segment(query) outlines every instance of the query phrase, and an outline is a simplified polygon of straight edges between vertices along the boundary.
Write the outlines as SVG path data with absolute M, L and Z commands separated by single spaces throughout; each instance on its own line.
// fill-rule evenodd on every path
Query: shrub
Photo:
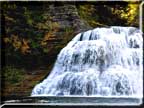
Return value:
M 19 69 L 15 68 L 12 66 L 7 66 L 3 68 L 2 72 L 2 76 L 4 79 L 4 81 L 9 82 L 7 83 L 13 84 L 17 83 L 23 80 L 24 76 L 23 78 L 24 72 L 24 70 L 23 69 Z

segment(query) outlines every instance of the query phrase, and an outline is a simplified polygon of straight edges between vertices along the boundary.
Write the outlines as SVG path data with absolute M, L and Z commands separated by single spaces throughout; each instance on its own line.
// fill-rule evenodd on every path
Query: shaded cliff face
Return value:
M 57 22 L 60 26 L 60 30 L 63 31 L 67 28 L 71 28 L 76 32 L 74 33 L 78 33 L 84 31 L 88 29 L 90 29 L 90 27 L 87 23 L 87 22 L 80 18 L 79 13 L 78 15 L 78 11 L 75 5 L 69 4 L 64 5 L 66 4 L 62 5 L 58 5 L 60 6 L 54 5 L 49 5 L 49 8 L 46 10 L 49 10 L 44 12 L 48 14 L 48 12 L 50 16 L 53 17 L 52 20 L 53 22 Z
M 17 3 L 6 3 L 8 2 L 4 3 L 3 2 L 2 19 L 4 22 L 3 28 L 4 32 L 3 37 L 4 35 L 4 42 L 6 47 L 5 51 L 7 52 L 5 53 L 10 53 L 10 55 L 5 55 L 7 56 L 6 63 L 9 64 L 21 65 L 26 64 L 32 64 L 27 68 L 33 67 L 37 64 L 38 65 L 43 65 L 42 61 L 47 64 L 47 63 L 51 63 L 56 57 L 56 56 L 60 50 L 62 48 L 72 39 L 74 35 L 83 31 L 85 31 L 92 28 L 87 24 L 87 22 L 80 18 L 76 6 L 73 4 L 57 4 L 46 2 L 30 4 L 31 3 L 25 3 L 23 4 L 19 2 Z M 21 59 L 16 59 L 20 57 L 24 59 L 22 64 Z

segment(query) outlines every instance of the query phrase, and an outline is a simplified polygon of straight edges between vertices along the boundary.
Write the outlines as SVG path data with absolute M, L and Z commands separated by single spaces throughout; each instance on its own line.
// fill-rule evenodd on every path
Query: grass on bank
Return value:
M 2 69 L 2 76 L 1 74 L 2 80 L 2 97 L 13 97 L 13 96 L 17 97 L 21 97 L 30 96 L 32 91 L 32 90 L 36 84 L 40 83 L 48 74 L 50 71 L 52 67 L 53 66 L 49 66 L 44 69 L 38 69 L 30 71 L 22 69 L 19 69 L 12 66 L 7 66 Z

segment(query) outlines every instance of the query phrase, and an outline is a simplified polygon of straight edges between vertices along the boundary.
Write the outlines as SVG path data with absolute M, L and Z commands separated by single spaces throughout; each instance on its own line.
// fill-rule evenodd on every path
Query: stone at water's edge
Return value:
M 32 92 L 32 96 L 43 96 L 47 95 L 54 96 L 61 95 L 68 96 L 75 95 L 88 96 L 86 95 L 95 96 L 102 96 L 100 97 L 107 96 L 107 97 L 114 96 L 125 96 L 125 97 L 129 96 L 142 97 L 143 86 L 142 75 L 143 70 L 142 65 L 143 65 L 142 56 L 142 47 L 143 49 L 142 42 L 142 33 L 139 29 L 132 27 L 112 27 L 108 28 L 98 28 L 81 33 L 75 36 L 73 40 L 69 42 L 67 46 L 61 50 L 60 54 L 59 54 L 54 67 L 50 75 L 41 83 L 35 86 Z

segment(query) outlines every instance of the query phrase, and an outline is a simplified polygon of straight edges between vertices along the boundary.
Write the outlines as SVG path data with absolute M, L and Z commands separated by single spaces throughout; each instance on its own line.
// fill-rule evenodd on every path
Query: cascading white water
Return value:
M 48 77 L 41 83 L 35 86 L 32 92 L 31 96 L 38 96 L 51 95 L 55 96 L 60 95 L 69 96 L 67 95 L 94 96 L 142 96 L 143 90 L 143 63 L 142 54 L 143 44 L 142 33 L 139 29 L 132 27 L 116 27 L 114 26 L 109 28 L 97 28 L 93 30 L 90 30 L 86 32 L 80 33 L 70 42 L 69 42 L 67 46 L 61 50 L 60 54 L 59 54 L 54 67 L 52 71 Z

